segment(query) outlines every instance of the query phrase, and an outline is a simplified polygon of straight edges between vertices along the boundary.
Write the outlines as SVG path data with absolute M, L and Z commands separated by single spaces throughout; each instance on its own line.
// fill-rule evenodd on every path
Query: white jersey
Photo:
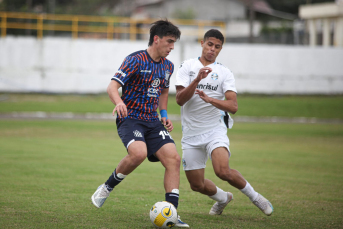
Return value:
M 181 108 L 181 117 L 183 136 L 184 137 L 197 135 L 205 133 L 213 129 L 219 125 L 226 125 L 222 119 L 223 112 L 209 103 L 204 102 L 198 95 L 194 94 L 189 101 L 186 102 Z M 200 81 L 196 89 L 202 90 L 210 97 L 221 100 L 225 100 L 225 91 L 233 91 L 237 93 L 234 76 L 232 72 L 228 68 L 217 62 L 215 62 L 205 67 L 209 67 L 213 70 L 208 76 Z M 186 60 L 179 67 L 176 77 L 176 86 L 180 86 L 187 87 L 197 76 L 200 69 L 204 67 L 198 58 Z

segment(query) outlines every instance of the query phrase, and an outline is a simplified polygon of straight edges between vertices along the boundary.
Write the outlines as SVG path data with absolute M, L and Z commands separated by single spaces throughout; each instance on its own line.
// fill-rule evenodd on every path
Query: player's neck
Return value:
M 204 67 L 209 65 L 215 62 L 216 61 L 210 61 L 206 60 L 202 55 L 199 59 L 199 60 L 203 65 Z
M 156 49 L 155 49 L 151 46 L 150 45 L 147 49 L 147 51 L 150 57 L 156 62 L 160 62 L 161 58 L 161 57 L 158 53 Z

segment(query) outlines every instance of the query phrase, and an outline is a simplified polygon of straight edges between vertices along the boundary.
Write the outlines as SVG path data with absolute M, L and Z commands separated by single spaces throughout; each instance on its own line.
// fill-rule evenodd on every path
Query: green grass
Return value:
M 157 201 L 164 200 L 163 179 L 163 168 L 160 163 L 150 163 L 146 161 L 122 182 L 114 191 L 101 209 L 97 209 L 91 204 L 90 197 L 98 186 L 106 180 L 126 152 L 116 132 L 115 123 L 111 121 L 19 120 L 0 120 L 0 228 L 153 228 L 149 218 L 149 209 Z M 241 172 L 257 191 L 261 193 L 273 203 L 275 210 L 272 216 L 266 217 L 241 193 L 215 176 L 209 162 L 206 171 L 206 177 L 214 181 L 220 187 L 233 193 L 235 199 L 220 216 L 209 216 L 208 212 L 214 202 L 207 197 L 191 191 L 182 170 L 181 174 L 179 215 L 194 228 L 343 228 L 343 200 L 343 124 L 286 124 L 236 123 L 233 129 L 228 132 L 231 144 L 232 155 L 230 165 Z M 175 122 L 172 135 L 176 142 L 178 151 L 181 155 L 180 141 L 181 137 L 180 123 Z M 98 99 L 84 97 L 89 101 L 96 105 Z
M 150 207 L 157 201 L 164 200 L 163 179 L 164 170 L 160 163 L 150 163 L 146 161 L 124 180 L 107 201 L 103 208 L 97 209 L 91 205 L 90 197 L 98 186 L 106 180 L 120 160 L 126 155 L 126 151 L 119 138 L 114 121 L 16 120 L 0 119 L 0 228 L 153 228 L 148 216 Z M 271 217 L 266 217 L 241 193 L 215 176 L 209 162 L 206 171 L 206 177 L 214 181 L 220 187 L 233 193 L 235 198 L 221 216 L 211 216 L 207 214 L 213 203 L 211 199 L 192 191 L 182 170 L 181 174 L 179 215 L 194 228 L 343 228 L 343 168 L 341 164 L 343 160 L 343 124 L 310 124 L 238 123 L 228 133 L 230 138 L 232 155 L 230 166 L 240 171 L 253 186 L 273 203 L 275 211 Z M 343 96 L 280 96 L 238 95 L 239 116 L 267 116 L 333 118 L 343 119 Z M 0 94 L 0 113 L 33 111 L 86 113 L 87 112 L 112 112 L 113 106 L 106 95 L 55 95 L 33 94 Z M 178 153 L 182 152 L 180 147 L 181 131 L 180 123 L 174 122 L 175 128 L 172 135 L 177 145 Z M 169 114 L 180 114 L 180 107 L 176 104 L 174 96 L 170 96 L 168 110 Z
M 239 109 L 235 116 L 268 116 L 291 117 L 305 117 L 330 118 L 343 119 L 343 95 L 331 96 L 292 96 L 288 95 L 282 96 L 238 95 L 238 101 Z M 107 95 L 62 95 L 40 94 L 0 94 L 0 113 L 10 112 L 15 111 L 20 112 L 33 111 L 56 112 L 68 112 L 83 113 L 90 112 L 95 113 L 100 112 L 111 113 L 114 107 L 110 101 Z M 174 95 L 170 95 L 168 109 L 168 114 L 180 114 L 180 108 L 176 103 Z

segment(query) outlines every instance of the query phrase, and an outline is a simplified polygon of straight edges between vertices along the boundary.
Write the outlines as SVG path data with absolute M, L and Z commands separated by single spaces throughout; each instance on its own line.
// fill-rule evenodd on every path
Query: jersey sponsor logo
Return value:
M 195 72 L 191 71 L 190 70 L 189 75 L 190 77 L 194 77 L 195 76 Z
M 160 85 L 160 80 L 161 79 L 158 78 L 154 79 L 154 80 L 151 85 L 151 86 L 155 88 Z
M 135 137 L 142 137 L 142 133 L 140 131 L 136 130 L 134 131 L 133 132 Z
M 142 70 L 139 72 L 146 73 L 151 73 L 151 70 Z
M 127 76 L 125 75 L 127 74 L 121 71 L 122 70 L 117 70 L 119 71 L 115 72 L 119 74 L 123 77 Z
M 148 94 L 146 94 L 150 97 L 157 97 L 158 95 L 158 89 L 152 88 L 148 88 Z
M 218 87 L 218 85 L 214 86 L 210 85 L 212 84 L 207 83 L 206 85 L 200 84 L 198 84 L 197 88 L 200 89 L 206 89 L 214 91 L 217 91 Z
M 211 74 L 211 79 L 214 80 L 218 80 L 218 74 L 214 72 Z

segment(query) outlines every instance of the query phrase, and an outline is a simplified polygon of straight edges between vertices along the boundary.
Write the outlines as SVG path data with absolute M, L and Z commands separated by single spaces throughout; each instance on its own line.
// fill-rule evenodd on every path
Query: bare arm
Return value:
M 221 100 L 215 99 L 206 95 L 203 91 L 199 90 L 196 90 L 196 94 L 198 94 L 200 98 L 204 100 L 206 103 L 210 103 L 211 104 L 217 108 L 224 111 L 228 112 L 232 114 L 234 114 L 238 111 L 237 97 L 236 93 L 233 91 L 227 91 L 225 92 L 225 96 L 226 100 Z
M 159 110 L 167 110 L 168 100 L 168 98 L 169 88 L 166 88 L 162 90 L 159 100 Z M 173 125 L 170 119 L 162 118 L 161 119 L 161 120 L 163 124 L 167 129 L 170 133 L 173 129 Z
M 112 79 L 109 85 L 108 84 L 107 92 L 109 96 L 110 99 L 114 105 L 116 105 L 112 113 L 114 116 L 115 112 L 117 112 L 119 117 L 126 117 L 127 115 L 127 108 L 123 101 L 122 100 L 119 94 L 119 91 L 118 91 L 121 86 L 117 81 L 113 80 Z
M 166 88 L 162 90 L 159 100 L 159 110 L 167 110 L 168 100 L 168 98 L 169 88 Z
M 198 75 L 186 88 L 182 86 L 176 86 L 176 100 L 178 105 L 183 106 L 187 101 L 191 99 L 191 98 L 194 94 L 197 86 L 198 84 L 202 79 L 207 77 L 208 75 L 212 70 L 212 69 L 208 67 L 205 67 L 201 69 L 200 70 L 198 74 Z

